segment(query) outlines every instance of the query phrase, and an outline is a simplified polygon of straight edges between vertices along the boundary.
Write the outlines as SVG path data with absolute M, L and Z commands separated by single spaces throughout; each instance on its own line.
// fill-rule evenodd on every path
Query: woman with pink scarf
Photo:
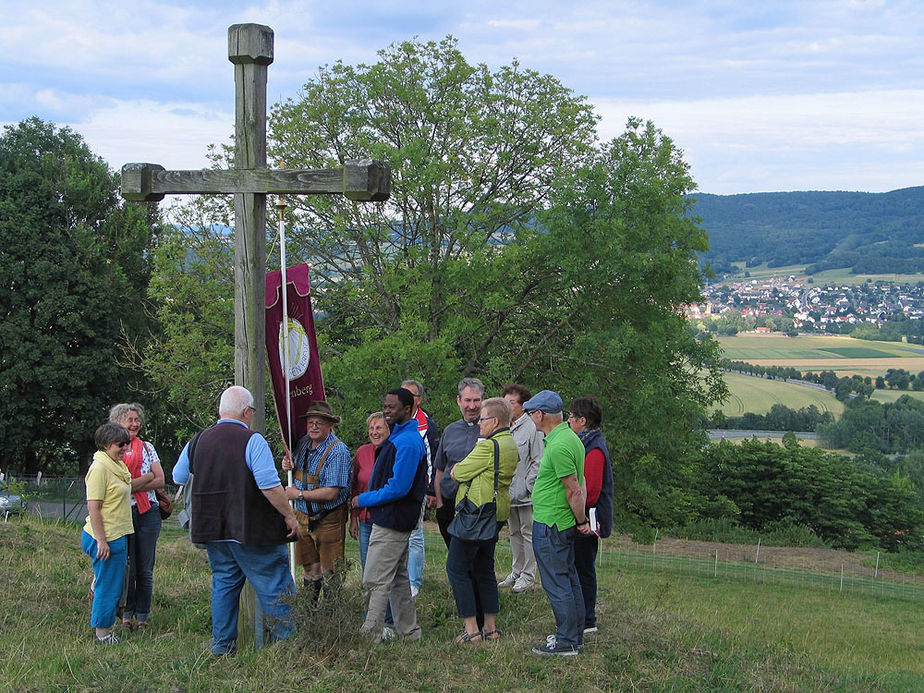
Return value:
M 122 616 L 122 625 L 124 630 L 145 629 L 150 616 L 153 588 L 153 573 L 157 540 L 161 529 L 161 518 L 154 490 L 164 488 L 164 473 L 159 459 L 153 445 L 140 439 L 138 434 L 144 421 L 144 408 L 138 403 L 114 405 L 110 411 L 109 420 L 126 428 L 130 436 L 130 445 L 125 449 L 123 460 L 133 479 L 152 473 L 154 477 L 140 485 L 133 484 L 131 507 L 134 534 L 128 538 L 128 573 L 126 601 Z

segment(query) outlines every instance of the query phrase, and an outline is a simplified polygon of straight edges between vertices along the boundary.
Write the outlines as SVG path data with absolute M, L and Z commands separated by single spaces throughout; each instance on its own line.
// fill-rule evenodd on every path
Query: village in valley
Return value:
M 711 283 L 703 288 L 704 302 L 687 306 L 686 313 L 691 320 L 710 322 L 710 318 L 724 317 L 727 329 L 765 331 L 805 331 L 850 332 L 859 323 L 867 323 L 879 328 L 887 321 L 902 320 L 921 320 L 924 315 L 924 282 L 902 283 L 869 280 L 856 284 L 821 285 L 792 275 L 761 279 L 744 279 Z

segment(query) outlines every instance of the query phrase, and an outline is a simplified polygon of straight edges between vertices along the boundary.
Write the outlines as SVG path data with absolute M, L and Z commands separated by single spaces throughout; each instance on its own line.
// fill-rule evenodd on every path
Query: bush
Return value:
M 320 598 L 316 598 L 311 587 L 301 587 L 294 596 L 287 598 L 292 607 L 297 631 L 289 642 L 305 653 L 327 659 L 334 659 L 344 652 L 364 645 L 365 641 L 361 638 L 357 624 L 362 622 L 361 606 L 363 602 L 360 584 L 346 580 L 351 563 L 346 561 L 325 577 Z
M 808 527 L 789 520 L 769 523 L 759 530 L 746 528 L 726 517 L 716 519 L 703 519 L 685 526 L 671 529 L 666 533 L 674 537 L 692 540 L 740 544 L 760 544 L 768 546 L 825 547 L 826 543 Z

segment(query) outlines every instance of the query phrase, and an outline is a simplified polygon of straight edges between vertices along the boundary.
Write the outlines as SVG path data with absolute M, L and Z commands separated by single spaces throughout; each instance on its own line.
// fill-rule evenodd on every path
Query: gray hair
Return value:
M 491 415 L 497 417 L 499 428 L 509 427 L 512 416 L 512 405 L 504 397 L 496 397 L 482 401 L 482 409 Z
M 461 397 L 463 389 L 467 387 L 478 391 L 481 396 L 483 396 L 485 388 L 483 382 L 479 379 L 466 377 L 459 381 L 458 388 L 459 397 L 460 395 Z
M 403 387 L 406 385 L 413 385 L 417 390 L 417 396 L 423 398 L 424 394 L 424 387 L 421 382 L 412 379 L 408 379 L 401 382 L 401 386 Z
M 381 410 L 376 412 L 374 412 L 367 417 L 366 423 L 367 429 L 371 425 L 372 421 L 378 419 L 384 419 L 384 414 Z M 386 422 L 386 427 L 388 427 L 387 420 Z
M 253 395 L 245 388 L 241 386 L 230 386 L 222 394 L 220 399 L 218 411 L 220 416 L 230 415 L 236 417 L 240 416 L 249 407 L 253 407 L 254 403 Z
M 137 413 L 142 424 L 145 422 L 145 412 L 143 407 L 138 403 L 120 403 L 115 405 L 110 409 L 108 419 L 110 423 L 119 424 L 121 420 L 128 412 L 133 411 Z

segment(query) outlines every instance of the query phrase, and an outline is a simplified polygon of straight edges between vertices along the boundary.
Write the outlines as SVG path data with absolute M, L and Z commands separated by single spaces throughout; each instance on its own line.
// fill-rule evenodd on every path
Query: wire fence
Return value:
M 22 495 L 25 501 L 27 511 L 42 518 L 76 522 L 83 522 L 86 517 L 86 489 L 84 477 L 38 477 L 20 479 Z M 168 484 L 164 489 L 172 499 L 175 494 L 176 488 Z
M 761 546 L 665 539 L 648 546 L 633 543 L 626 537 L 614 537 L 601 541 L 597 564 L 603 568 L 661 571 L 675 574 L 708 577 L 718 580 L 746 580 L 756 583 L 791 584 L 833 591 L 904 599 L 924 603 L 924 575 L 885 570 L 881 569 L 878 560 L 874 566 L 863 565 L 865 555 L 827 549 Z M 23 496 L 27 499 L 27 511 L 44 518 L 82 522 L 86 516 L 86 491 L 83 477 L 50 477 L 24 480 Z M 166 490 L 172 499 L 175 495 L 176 488 L 168 485 Z
M 654 545 L 647 551 L 626 542 L 602 542 L 598 558 L 598 566 L 619 569 L 655 571 L 723 580 L 746 580 L 755 583 L 795 585 L 836 592 L 904 599 L 924 603 L 924 575 L 883 570 L 861 564 L 863 556 L 830 550 L 764 547 L 764 558 L 760 553 L 760 547 L 743 547 L 739 545 L 710 546 L 708 542 L 675 542 L 683 545 L 683 552 L 675 552 L 673 547 Z M 743 557 L 744 551 L 751 556 Z

